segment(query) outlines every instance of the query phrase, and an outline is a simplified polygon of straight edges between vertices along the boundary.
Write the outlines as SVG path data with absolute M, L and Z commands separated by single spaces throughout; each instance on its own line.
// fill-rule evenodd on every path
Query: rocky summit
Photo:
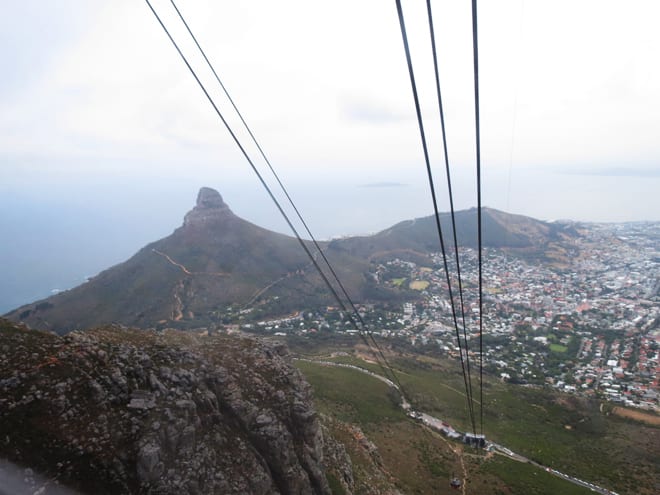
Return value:
M 323 434 L 311 402 L 309 385 L 288 361 L 286 347 L 241 337 L 224 335 L 202 336 L 173 331 L 137 331 L 114 325 L 61 336 L 28 329 L 0 319 L 0 457 L 23 471 L 28 493 L 59 493 L 63 486 L 82 493 L 287 494 L 330 494 L 326 474 Z
M 233 215 L 227 204 L 223 200 L 220 194 L 216 190 L 206 187 L 202 187 L 199 191 L 195 207 L 184 216 L 184 226 L 195 225 L 202 225 L 209 221 L 216 219 L 220 219 L 225 215 Z

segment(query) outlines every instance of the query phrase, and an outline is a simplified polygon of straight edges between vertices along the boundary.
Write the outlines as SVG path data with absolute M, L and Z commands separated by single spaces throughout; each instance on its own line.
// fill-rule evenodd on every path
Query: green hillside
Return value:
M 488 379 L 484 389 L 484 426 L 487 437 L 541 464 L 622 494 L 655 494 L 654 484 L 660 475 L 657 459 L 660 455 L 660 429 L 608 415 L 606 409 L 601 412 L 600 404 L 542 389 L 512 386 Z M 553 476 L 531 465 L 517 462 L 496 454 L 486 454 L 447 440 L 411 419 L 404 417 L 387 385 L 370 376 L 351 369 L 330 367 L 301 361 L 297 364 L 314 388 L 318 408 L 330 417 L 349 425 L 357 425 L 376 446 L 383 462 L 382 468 L 390 473 L 396 486 L 405 493 L 452 493 L 448 487 L 450 476 L 462 470 L 461 459 L 468 479 L 467 493 L 492 494 L 577 494 L 593 492 Z M 440 418 L 462 431 L 467 427 L 462 377 L 453 362 L 391 356 L 399 378 L 415 408 Z M 350 355 L 333 359 L 339 362 L 351 363 L 378 373 L 380 367 Z

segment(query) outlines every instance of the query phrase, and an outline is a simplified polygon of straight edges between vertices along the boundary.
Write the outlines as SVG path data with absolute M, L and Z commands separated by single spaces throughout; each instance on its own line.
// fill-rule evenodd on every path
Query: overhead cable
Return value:
M 331 274 L 361 325 L 371 340 L 383 360 L 387 361 L 373 335 L 366 324 L 349 294 L 314 236 L 282 181 L 266 155 L 246 121 L 208 58 L 176 4 L 174 0 L 170 1 L 178 16 L 184 25 L 218 83 L 222 89 L 249 135 L 287 199 L 314 245 L 320 255 L 323 259 Z M 393 373 L 394 381 L 401 387 L 398 378 Z
M 434 66 L 435 79 L 440 119 L 444 158 L 450 210 L 452 231 L 453 236 L 458 288 L 460 304 L 460 309 L 466 353 L 466 364 L 468 376 L 468 382 L 470 389 L 470 397 L 473 397 L 472 383 L 471 378 L 471 367 L 468 349 L 467 328 L 465 312 L 464 294 L 462 280 L 456 226 L 455 212 L 448 153 L 448 148 L 446 135 L 444 114 L 441 94 L 439 69 L 431 4 L 431 0 L 427 0 L 427 13 Z
M 473 402 L 471 393 L 471 389 L 462 350 L 460 334 L 450 276 L 445 246 L 440 219 L 437 200 L 424 128 L 419 100 L 410 51 L 403 12 L 400 0 L 396 0 L 396 5 L 411 85 L 417 117 L 418 124 L 431 194 L 433 203 L 435 222 L 441 248 L 449 295 L 451 305 L 452 315 L 459 350 L 460 358 L 466 393 L 469 417 L 472 427 L 473 433 L 476 433 Z M 467 345 L 467 340 L 465 353 L 468 357 Z
M 480 130 L 479 91 L 478 41 L 477 4 L 477 0 L 472 0 L 472 20 L 473 42 L 474 91 L 475 107 L 475 122 L 476 156 L 477 196 L 477 217 L 478 239 L 478 279 L 479 321 L 479 351 L 480 373 L 480 396 L 481 410 L 480 417 L 481 431 L 483 434 L 483 315 L 483 292 L 482 243 L 482 206 L 481 183 L 481 163 Z
M 320 275 L 333 296 L 349 319 L 352 325 L 358 332 L 367 346 L 372 347 L 366 339 L 365 334 L 369 336 L 388 369 L 389 374 L 379 361 L 382 371 L 386 376 L 391 375 L 405 400 L 405 392 L 396 374 L 383 353 L 346 290 L 329 261 L 318 244 L 287 191 L 240 112 L 231 98 L 212 65 L 173 0 L 170 0 L 173 6 L 214 75 L 261 154 L 308 233 L 312 239 L 313 243 L 318 250 L 351 306 L 362 326 L 359 326 L 310 251 L 293 224 L 236 135 L 233 131 L 203 84 L 155 10 L 149 0 L 145 0 L 150 9 L 216 112 L 245 158 L 281 214 L 303 249 Z

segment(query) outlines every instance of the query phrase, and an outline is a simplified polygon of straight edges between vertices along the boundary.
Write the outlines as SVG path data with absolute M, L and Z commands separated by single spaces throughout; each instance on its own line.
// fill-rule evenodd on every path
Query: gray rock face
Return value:
M 330 494 L 324 467 L 323 435 L 311 401 L 310 388 L 299 372 L 287 362 L 286 350 L 250 339 L 225 336 L 201 337 L 178 332 L 159 333 L 114 327 L 71 333 L 64 337 L 22 329 L 0 319 L 0 345 L 7 344 L 12 350 L 0 364 L 0 457 L 84 493 L 225 494 Z
M 202 187 L 198 194 L 196 205 L 199 208 L 226 208 L 227 206 L 224 202 L 219 192 L 211 188 L 206 187 Z
M 197 225 L 201 225 L 207 222 L 222 218 L 227 215 L 233 215 L 227 204 L 223 200 L 220 194 L 214 189 L 206 187 L 202 187 L 198 194 L 196 205 L 192 210 L 185 215 L 184 220 L 184 226 Z

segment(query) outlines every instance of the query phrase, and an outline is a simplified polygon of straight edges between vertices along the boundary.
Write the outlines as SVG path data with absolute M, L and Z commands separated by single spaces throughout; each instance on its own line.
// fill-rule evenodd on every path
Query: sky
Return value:
M 73 285 L 128 257 L 149 242 L 165 236 L 180 225 L 202 185 L 217 189 L 236 214 L 269 229 L 289 231 L 229 134 L 177 54 L 145 2 L 132 0 L 1 1 L 0 31 L 0 229 L 6 239 L 0 246 L 0 264 L 6 273 L 0 285 L 0 311 Z M 177 4 L 315 235 L 320 238 L 375 232 L 404 219 L 430 215 L 432 206 L 394 0 L 272 1 L 229 2 L 202 0 L 180 0 Z M 577 1 L 500 0 L 479 2 L 479 55 L 483 205 L 545 220 L 616 221 L 660 220 L 660 65 L 656 61 L 660 47 L 660 5 L 655 0 Z M 450 164 L 457 209 L 476 206 L 474 103 L 470 1 L 433 1 Z M 408 0 L 403 3 L 441 209 L 448 209 L 440 128 L 424 2 Z M 152 2 L 268 183 L 275 184 L 234 113 L 175 16 L 169 0 Z

